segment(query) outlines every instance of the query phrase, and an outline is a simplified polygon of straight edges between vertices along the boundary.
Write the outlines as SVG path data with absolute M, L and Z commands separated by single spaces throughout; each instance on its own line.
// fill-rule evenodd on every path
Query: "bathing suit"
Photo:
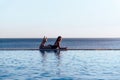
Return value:
M 50 45 L 51 49 L 57 49 L 57 46 L 55 45 Z

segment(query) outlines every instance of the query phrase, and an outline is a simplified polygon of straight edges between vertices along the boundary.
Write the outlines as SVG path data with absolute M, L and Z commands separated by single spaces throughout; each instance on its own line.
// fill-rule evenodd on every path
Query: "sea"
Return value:
M 43 39 L 39 38 L 15 39 L 16 38 L 8 39 L 0 39 L 0 80 L 120 80 L 120 39 L 118 38 L 63 38 L 61 45 L 63 47 L 68 47 L 68 50 L 38 50 L 40 44 L 42 40 Z M 55 38 L 51 38 L 47 41 L 46 45 L 53 44 L 55 44 L 54 43 L 56 39 Z
M 62 48 L 63 47 L 67 47 L 69 49 L 120 49 L 120 38 L 64 38 L 61 43 Z M 17 39 L 13 38 L 10 38 L 6 39 L 0 39 L 0 49 L 9 49 L 13 48 L 14 49 L 18 48 L 19 49 L 27 49 L 25 48 L 30 49 L 38 49 L 40 44 L 42 40 L 41 38 L 19 38 L 21 39 L 15 38 Z M 46 43 L 46 45 L 52 44 L 50 45 L 54 44 L 54 43 L 56 39 L 54 38 L 50 38 Z

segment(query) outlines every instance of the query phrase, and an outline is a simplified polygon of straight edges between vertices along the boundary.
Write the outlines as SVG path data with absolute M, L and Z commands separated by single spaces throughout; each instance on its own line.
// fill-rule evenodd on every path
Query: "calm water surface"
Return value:
M 68 49 L 120 49 L 120 38 L 63 38 L 62 43 L 61 41 L 61 46 L 66 47 L 68 47 Z M 12 39 L 12 38 L 10 39 L 0 39 L 0 49 L 7 49 L 5 48 L 9 49 L 13 49 L 11 48 L 16 49 L 16 48 L 21 49 L 21 48 L 23 49 L 27 49 L 25 48 L 30 49 L 38 49 L 40 44 L 42 40 L 41 38 L 30 38 L 26 39 L 28 38 L 18 39 L 20 38 L 16 39 Z M 47 40 L 46 45 L 53 44 L 54 44 L 54 43 L 56 39 L 57 38 L 48 38 L 48 42 Z
M 36 50 L 32 51 L 24 50 L 18 51 L 20 50 L 13 51 L 7 50 L 9 51 L 4 50 L 0 50 L 0 80 L 120 80 L 120 51 L 108 51 L 110 50 L 102 51 L 88 51 L 82 50 L 74 51 L 67 50 L 69 51 L 44 51 L 46 52 L 42 51 L 41 52 Z

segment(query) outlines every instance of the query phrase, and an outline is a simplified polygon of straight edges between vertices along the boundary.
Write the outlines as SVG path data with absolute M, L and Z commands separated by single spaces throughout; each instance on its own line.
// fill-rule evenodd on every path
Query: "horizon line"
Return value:
M 31 39 L 29 38 L 37 39 L 38 37 L 16 37 L 18 38 L 14 37 L 9 38 L 11 37 L 6 38 L 8 37 L 4 38 L 0 38 L 1 39 Z M 110 39 L 115 38 L 120 38 L 120 37 L 62 37 L 65 38 L 112 38 Z M 56 37 L 46 37 L 49 38 L 58 38 Z M 44 37 L 40 37 L 39 38 L 43 38 Z

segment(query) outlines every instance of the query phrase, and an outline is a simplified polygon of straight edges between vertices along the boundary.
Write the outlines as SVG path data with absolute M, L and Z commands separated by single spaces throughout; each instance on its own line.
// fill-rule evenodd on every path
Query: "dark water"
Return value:
M 64 38 L 62 41 L 61 46 L 66 47 L 68 47 L 70 49 L 120 49 L 120 38 L 108 38 L 110 39 L 106 38 Z M 43 39 L 37 38 L 32 38 L 28 39 L 0 39 L 0 49 L 6 48 L 10 49 L 8 48 L 24 48 L 22 49 L 26 48 L 31 49 L 36 49 L 38 48 L 40 43 L 42 40 Z M 46 45 L 50 44 L 54 44 L 54 43 L 56 39 L 55 38 L 51 38 L 49 39 L 48 40 L 48 41 Z

